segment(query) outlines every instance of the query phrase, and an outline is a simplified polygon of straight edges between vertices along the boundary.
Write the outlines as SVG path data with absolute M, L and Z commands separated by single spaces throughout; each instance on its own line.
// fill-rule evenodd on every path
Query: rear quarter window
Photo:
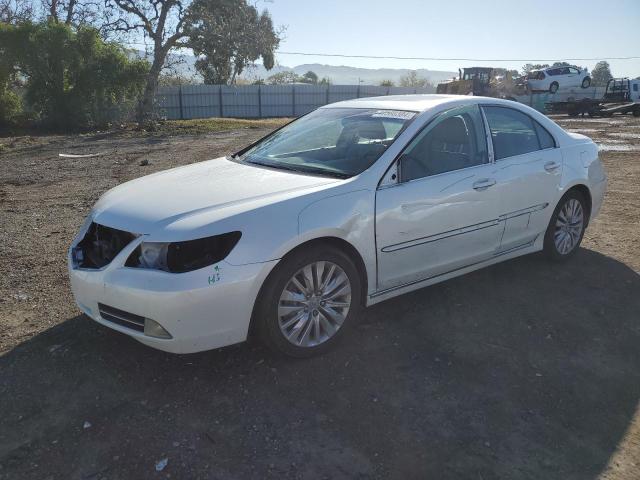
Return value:
M 556 146 L 555 141 L 551 134 L 541 125 L 537 121 L 533 120 L 534 126 L 537 134 L 541 149 L 553 148 Z

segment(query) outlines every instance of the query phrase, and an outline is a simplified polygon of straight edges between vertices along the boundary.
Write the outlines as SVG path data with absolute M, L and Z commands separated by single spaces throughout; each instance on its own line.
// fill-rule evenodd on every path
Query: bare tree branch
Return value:
M 177 46 L 179 41 L 185 37 L 185 26 L 188 20 L 190 0 L 104 0 L 108 16 L 117 17 L 107 23 L 105 29 L 131 35 L 137 31 L 142 31 L 153 43 L 153 58 L 139 112 L 139 120 L 143 121 L 148 119 L 152 112 L 153 100 L 160 73 L 165 65 L 169 51 Z

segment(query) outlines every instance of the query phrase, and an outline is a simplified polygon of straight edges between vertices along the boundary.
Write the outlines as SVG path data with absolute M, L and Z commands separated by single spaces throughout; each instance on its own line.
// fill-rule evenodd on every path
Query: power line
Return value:
M 453 58 L 431 57 L 413 57 L 391 56 L 369 55 L 355 55 L 343 54 L 321 53 L 277 51 L 276 53 L 286 55 L 314 56 L 327 57 L 354 58 L 377 59 L 408 60 L 443 61 L 464 61 L 487 62 L 544 62 L 557 61 L 559 58 L 535 59 L 494 59 L 472 58 Z M 561 60 L 584 61 L 615 60 L 625 60 L 640 59 L 640 56 L 631 56 L 627 57 L 605 57 L 583 58 L 560 58 Z
M 346 54 L 326 53 L 300 52 L 276 51 L 277 54 L 287 55 L 310 56 L 328 57 L 351 58 L 374 59 L 407 60 L 440 61 L 463 61 L 486 62 L 554 62 L 559 60 L 586 61 L 615 60 L 629 60 L 640 59 L 640 56 L 614 57 L 601 57 L 583 58 L 563 57 L 536 59 L 515 58 L 509 59 L 470 58 L 455 58 L 433 57 L 412 57 L 394 56 Z M 141 42 L 120 42 L 126 45 L 152 46 L 151 42 L 147 43 Z

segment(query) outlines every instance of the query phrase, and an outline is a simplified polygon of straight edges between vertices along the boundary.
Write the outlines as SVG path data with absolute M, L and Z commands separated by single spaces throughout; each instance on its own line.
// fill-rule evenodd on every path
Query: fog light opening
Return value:
M 172 337 L 159 323 L 149 318 L 145 318 L 144 327 L 144 334 L 151 337 L 166 339 L 171 339 Z

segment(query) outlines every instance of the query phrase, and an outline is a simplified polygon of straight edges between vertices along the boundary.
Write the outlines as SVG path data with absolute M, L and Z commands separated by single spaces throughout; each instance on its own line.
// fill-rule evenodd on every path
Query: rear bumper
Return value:
M 246 340 L 253 307 L 261 285 L 277 261 L 237 266 L 222 262 L 210 267 L 187 273 L 175 274 L 159 271 L 125 267 L 118 258 L 127 256 L 136 245 L 125 249 L 112 263 L 102 270 L 75 269 L 69 257 L 69 273 L 73 295 L 77 304 L 82 311 L 97 322 L 128 335 L 149 346 L 172 353 L 190 353 L 217 348 Z M 171 335 L 171 339 L 156 338 L 107 320 L 101 316 L 98 303 L 158 322 Z

